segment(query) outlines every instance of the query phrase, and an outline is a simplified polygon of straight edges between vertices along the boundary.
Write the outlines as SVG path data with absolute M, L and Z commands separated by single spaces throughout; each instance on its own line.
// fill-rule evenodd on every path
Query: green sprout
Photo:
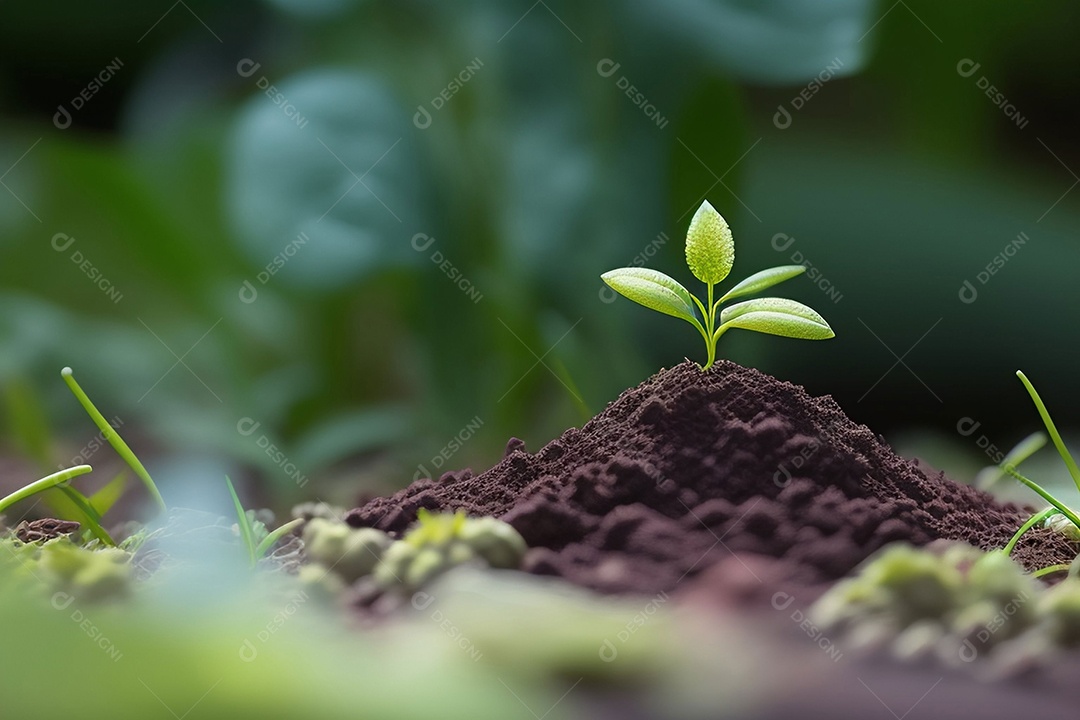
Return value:
M 127 475 L 123 472 L 89 497 L 70 486 L 70 479 L 92 471 L 90 465 L 79 465 L 50 475 L 28 485 L 0 500 L 0 513 L 17 502 L 42 492 L 54 489 L 63 494 L 65 512 L 76 517 L 82 526 L 103 544 L 114 548 L 117 544 L 103 526 L 103 517 L 121 497 L 127 482 Z M 160 508 L 165 509 L 165 503 L 145 468 L 128 446 L 97 409 L 74 378 L 70 367 L 66 367 L 60 372 L 65 382 L 106 439 L 142 480 Z
M 615 291 L 646 307 L 687 321 L 697 329 L 705 341 L 708 355 L 703 371 L 714 365 L 718 340 L 727 329 L 738 328 L 797 339 L 820 340 L 832 338 L 835 334 L 824 318 L 810 307 L 789 299 L 772 297 L 753 299 L 729 306 L 717 314 L 721 304 L 735 298 L 756 293 L 803 273 L 806 268 L 801 265 L 778 266 L 758 272 L 745 279 L 714 302 L 714 286 L 729 276 L 734 260 L 734 240 L 728 224 L 708 201 L 704 201 L 693 217 L 687 232 L 685 254 L 688 267 L 697 278 L 706 284 L 708 301 L 704 304 L 681 284 L 666 274 L 643 267 L 618 268 L 600 276 Z
M 102 517 L 111 507 L 115 500 L 110 493 L 103 492 L 113 486 L 113 482 L 89 498 L 69 485 L 70 479 L 91 472 L 92 468 L 88 465 L 78 465 L 49 475 L 25 486 L 0 500 L 0 514 L 13 504 L 48 490 L 56 489 L 62 492 L 72 504 L 74 513 L 78 516 L 80 523 L 88 529 L 91 534 L 107 546 L 116 546 L 115 542 L 104 528 Z
M 75 379 L 71 367 L 65 367 L 61 372 L 62 377 L 72 392 L 99 429 L 103 436 L 143 482 L 156 502 L 162 512 L 167 510 L 165 502 L 148 472 L 141 462 L 126 443 L 98 410 L 79 385 Z
M 1025 459 L 1037 446 L 1030 437 L 1020 444 L 1027 446 L 1021 451 L 1014 450 L 1000 465 L 1001 470 L 1026 486 L 1052 505 L 1026 521 L 1010 540 L 1002 551 L 1007 554 L 1012 552 L 1021 536 L 1040 523 L 1074 539 L 1080 539 L 1080 516 L 1048 491 L 1016 470 L 1016 458 Z M 1033 400 L 1049 436 L 1067 468 L 1076 486 L 1080 491 L 1080 469 L 1066 447 L 1044 403 L 1032 384 L 1022 371 L 1017 371 L 1017 375 Z M 1044 575 L 1069 569 L 1069 565 L 1056 565 L 1036 571 L 1035 576 L 1040 577 Z
M 226 477 L 227 486 L 237 514 L 239 532 L 247 553 L 250 564 L 253 568 L 282 537 L 304 522 L 302 518 L 295 519 L 282 525 L 269 533 L 263 524 L 255 520 L 245 511 L 230 479 Z

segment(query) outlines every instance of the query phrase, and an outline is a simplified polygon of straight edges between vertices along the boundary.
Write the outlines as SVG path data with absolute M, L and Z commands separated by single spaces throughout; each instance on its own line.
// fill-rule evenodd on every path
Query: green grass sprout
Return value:
M 714 302 L 714 286 L 726 279 L 733 267 L 735 251 L 732 234 L 727 221 L 705 200 L 693 216 L 687 232 L 685 253 L 687 265 L 695 277 L 706 284 L 706 301 L 705 305 L 681 284 L 666 274 L 643 267 L 619 268 L 600 275 L 605 283 L 624 296 L 650 309 L 685 320 L 696 328 L 705 341 L 708 355 L 702 371 L 714 365 L 718 339 L 729 329 L 738 328 L 797 339 L 820 340 L 832 338 L 835 334 L 823 317 L 811 308 L 790 299 L 771 297 L 748 300 L 728 307 L 718 313 L 721 304 L 735 298 L 756 293 L 803 273 L 806 268 L 801 265 L 778 266 L 757 272 L 742 281 Z
M 1037 578 L 1056 573 L 1063 572 L 1068 572 L 1071 566 L 1070 564 L 1058 564 L 1040 569 L 1032 573 L 1032 577 Z
M 999 481 L 1009 475 L 1002 468 L 1002 466 L 1011 466 L 1015 468 L 1044 446 L 1048 438 L 1045 433 L 1038 431 L 1027 436 L 1008 452 L 999 464 L 986 467 L 976 475 L 975 484 L 978 489 L 989 492 Z
M 281 538 L 305 521 L 301 518 L 295 519 L 282 525 L 272 532 L 267 532 L 262 523 L 253 523 L 247 512 L 243 507 L 230 478 L 226 476 L 226 483 L 236 511 L 240 536 L 247 552 L 250 565 L 254 567 L 258 562 Z
M 1014 535 L 1002 550 L 1007 555 L 1011 555 L 1016 545 L 1021 537 L 1034 526 L 1054 515 L 1060 513 L 1059 509 L 1055 507 L 1050 507 L 1034 515 L 1026 521 Z
M 268 533 L 264 539 L 260 542 L 256 548 L 256 558 L 262 558 L 280 539 L 305 522 L 304 518 L 298 518 L 285 523 L 276 529 Z
M 72 392 L 99 429 L 103 436 L 143 482 L 162 512 L 168 510 L 164 500 L 148 472 L 136 455 L 97 409 L 76 381 L 71 367 L 65 367 L 61 372 L 62 377 Z
M 78 465 L 49 475 L 25 486 L 0 500 L 0 513 L 4 512 L 10 506 L 22 500 L 41 492 L 63 484 L 75 477 L 91 472 L 93 467 L 86 465 Z
M 107 546 L 115 547 L 116 543 L 103 526 L 102 512 L 95 508 L 93 502 L 80 492 L 69 485 L 69 481 L 75 477 L 93 471 L 90 465 L 80 465 L 54 473 L 28 485 L 0 500 L 0 513 L 15 503 L 37 494 L 51 490 L 57 490 L 64 495 L 70 505 L 70 512 L 90 534 Z
M 1029 518 L 1013 536 L 1003 550 L 1007 555 L 1012 552 L 1021 536 L 1040 523 L 1074 539 L 1080 538 L 1080 517 L 1065 504 L 1035 482 L 1020 474 L 1015 468 L 1018 463 L 1032 454 L 1044 444 L 1045 440 L 1032 435 L 1020 443 L 999 465 L 1001 471 L 1025 485 L 1053 506 L 1043 510 Z M 1036 407 L 1048 434 L 1071 475 L 1076 486 L 1080 491 L 1080 470 L 1065 445 L 1044 403 L 1033 385 L 1023 372 L 1018 370 L 1016 374 L 1023 384 Z M 1037 577 L 1069 569 L 1069 565 L 1055 565 L 1036 571 L 1033 576 Z
M 103 526 L 102 514 L 95 509 L 90 499 L 70 486 L 62 485 L 57 488 L 69 499 L 76 508 L 80 523 L 95 537 L 107 546 L 115 547 L 116 543 Z
M 1041 418 L 1054 445 L 1066 466 L 1078 490 L 1080 490 L 1080 469 L 1075 461 L 1065 446 L 1060 434 L 1052 420 L 1044 403 L 1032 384 L 1021 370 L 1015 373 L 1024 385 L 1036 406 Z

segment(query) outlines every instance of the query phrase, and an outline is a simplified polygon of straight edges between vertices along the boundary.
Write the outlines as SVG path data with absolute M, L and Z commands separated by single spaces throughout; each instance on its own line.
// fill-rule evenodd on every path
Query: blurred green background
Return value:
M 229 471 L 274 507 L 316 497 L 345 503 L 450 469 L 490 467 L 512 435 L 536 449 L 660 368 L 705 355 L 692 329 L 604 293 L 599 273 L 639 260 L 689 283 L 681 248 L 690 213 L 706 198 L 728 218 L 736 237 L 738 279 L 767 266 L 806 261 L 816 270 L 781 289 L 825 314 L 838 338 L 817 344 L 732 333 L 719 354 L 835 397 L 851 417 L 962 476 L 991 461 L 982 445 L 1006 449 L 1039 424 L 1014 370 L 1024 368 L 1064 426 L 1077 425 L 1077 286 L 1080 148 L 1075 137 L 1080 49 L 1071 36 L 1080 8 L 1063 0 L 1039 3 L 744 0 L 469 2 L 300 1 L 0 4 L 0 384 L 3 390 L 0 489 L 20 485 L 77 457 L 109 467 L 111 451 L 88 450 L 95 433 L 57 375 L 66 364 L 147 462 L 171 503 L 195 502 L 203 491 L 223 498 L 221 475 Z M 981 424 L 968 436 L 955 430 L 964 417 Z

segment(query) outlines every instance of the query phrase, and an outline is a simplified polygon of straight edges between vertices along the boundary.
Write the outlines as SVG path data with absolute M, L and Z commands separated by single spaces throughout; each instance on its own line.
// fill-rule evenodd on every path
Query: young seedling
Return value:
M 65 484 L 73 478 L 92 471 L 92 467 L 88 465 L 78 465 L 49 475 L 41 479 L 29 484 L 0 500 L 0 513 L 4 512 L 10 506 L 37 493 Z
M 701 370 L 706 370 L 715 363 L 717 340 L 729 329 L 738 328 L 798 339 L 821 340 L 834 337 L 834 332 L 822 316 L 808 306 L 789 299 L 770 297 L 744 301 L 728 307 L 717 314 L 721 304 L 732 299 L 756 293 L 803 273 L 806 267 L 800 265 L 778 266 L 752 274 L 714 302 L 714 287 L 729 275 L 734 261 L 734 244 L 731 230 L 722 216 L 705 200 L 695 214 L 687 231 L 685 252 L 687 264 L 692 273 L 706 285 L 707 300 L 704 304 L 681 284 L 666 274 L 643 267 L 621 268 L 606 272 L 600 277 L 614 290 L 645 307 L 685 320 L 695 327 L 704 339 L 707 350 L 707 360 Z
M 243 507 L 230 479 L 226 477 L 227 486 L 237 514 L 239 532 L 247 553 L 250 564 L 253 568 L 258 562 L 274 545 L 281 538 L 304 522 L 301 517 L 284 524 L 272 532 L 268 532 L 262 522 L 253 522 Z
M 56 489 L 64 493 L 73 506 L 73 512 L 77 515 L 81 525 L 85 526 L 91 534 L 107 546 L 115 546 L 116 544 L 104 527 L 102 517 L 108 509 L 69 486 L 70 479 L 91 472 L 92 468 L 88 465 L 79 465 L 49 475 L 39 480 L 29 484 L 0 500 L 0 513 L 15 503 L 47 490 Z
M 141 462 L 126 443 L 93 404 L 74 378 L 72 369 L 66 366 L 61 372 L 64 381 L 102 433 L 102 435 L 133 470 L 137 476 L 141 479 L 162 512 L 167 510 L 164 500 L 151 477 Z
M 1033 516 L 1020 527 L 1003 550 L 1007 554 L 1012 552 L 1021 536 L 1040 522 L 1074 539 L 1080 539 L 1080 516 L 1046 490 L 1033 481 L 1020 474 L 1015 468 L 1016 460 L 1007 457 L 1000 466 L 1002 471 L 1014 478 L 1035 492 L 1052 506 Z M 1044 403 L 1032 384 L 1022 371 L 1017 371 L 1017 375 L 1030 395 L 1046 428 L 1047 433 L 1065 464 L 1076 486 L 1080 491 L 1080 469 L 1066 447 Z M 1039 577 L 1043 575 L 1068 569 L 1069 565 L 1056 565 L 1036 571 L 1035 575 Z M 1022 452 L 1009 454 L 1024 458 L 1031 454 L 1026 449 Z

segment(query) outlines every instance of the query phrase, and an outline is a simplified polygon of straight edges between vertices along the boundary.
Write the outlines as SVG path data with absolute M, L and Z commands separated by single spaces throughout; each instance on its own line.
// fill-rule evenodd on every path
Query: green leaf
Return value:
M 729 328 L 738 328 L 798 339 L 811 339 L 816 340 L 833 338 L 835 334 L 822 316 L 807 306 L 792 300 L 781 298 L 762 298 L 739 303 L 724 309 L 721 314 L 721 325 L 716 335 Z
M 250 563 L 253 567 L 257 561 L 256 552 L 256 543 L 250 521 L 235 490 L 230 478 L 226 475 L 226 481 L 229 493 L 232 499 L 238 518 L 238 526 L 241 536 L 243 542 L 247 551 Z
M 64 367 L 61 372 L 63 379 L 84 409 L 98 427 L 104 437 L 114 449 L 128 464 L 148 489 L 161 511 L 166 511 L 167 507 L 161 495 L 151 477 L 139 459 L 91 401 L 73 376 L 73 370 L 69 367 Z
M 303 518 L 297 518 L 282 525 L 274 531 L 268 533 L 255 550 L 256 558 L 262 558 L 274 546 L 277 541 L 292 530 L 305 522 Z
M 1007 454 L 999 464 L 986 467 L 977 474 L 974 481 L 975 486 L 981 490 L 988 491 L 1002 478 L 1007 475 L 1001 466 L 1006 465 L 1016 468 L 1024 461 L 1044 446 L 1048 438 L 1045 433 L 1038 431 L 1029 435 L 1022 440 L 1011 450 Z
M 0 500 L 0 513 L 4 512 L 10 506 L 35 494 L 62 484 L 78 476 L 93 471 L 90 465 L 78 465 L 49 475 L 25 486 Z
M 421 265 L 426 259 L 402 235 L 402 218 L 418 228 L 434 228 L 428 217 L 432 197 L 419 146 L 420 137 L 393 84 L 383 75 L 321 66 L 278 81 L 275 88 L 296 112 L 283 113 L 283 105 L 271 102 L 255 87 L 256 75 L 247 83 L 249 98 L 237 119 L 226 163 L 225 207 L 237 229 L 233 236 L 258 270 L 272 259 L 285 261 L 275 272 L 274 282 L 303 287 L 312 293 L 345 288 L 386 269 Z M 261 290 L 253 271 L 249 279 Z
M 734 298 L 759 292 L 767 288 L 785 281 L 805 272 L 806 268 L 802 265 L 779 266 L 760 271 L 746 278 L 735 286 L 719 299 L 721 303 Z
M 1018 370 L 1016 374 L 1027 390 L 1035 405 L 1055 447 L 1060 455 L 1077 487 L 1080 488 L 1080 469 L 1066 447 L 1044 403 L 1032 384 L 1023 372 Z
M 703 282 L 713 285 L 725 279 L 732 269 L 734 258 L 734 242 L 729 226 L 723 218 L 711 205 L 708 201 L 704 201 L 692 219 L 687 233 L 685 254 L 688 266 L 694 275 Z
M 122 496 L 127 484 L 128 474 L 125 472 L 121 472 L 92 495 L 88 499 L 92 507 L 100 516 L 104 516 Z
M 63 493 L 78 510 L 81 515 L 80 521 L 94 536 L 107 546 L 115 547 L 116 543 L 104 528 L 100 514 L 93 508 L 88 498 L 84 495 L 68 485 L 61 485 L 56 488 Z
M 694 314 L 694 304 L 689 291 L 674 279 L 661 272 L 645 268 L 619 268 L 600 275 L 605 283 L 624 296 L 646 307 L 662 313 L 681 318 L 695 324 L 697 320 Z

